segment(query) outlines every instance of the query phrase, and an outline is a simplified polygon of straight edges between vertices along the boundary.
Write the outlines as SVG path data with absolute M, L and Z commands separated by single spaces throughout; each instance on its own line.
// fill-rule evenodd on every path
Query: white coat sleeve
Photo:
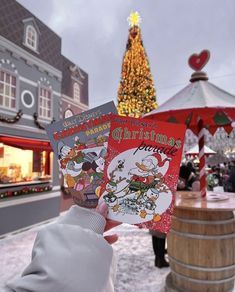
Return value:
M 31 291 L 38 292 L 109 292 L 114 291 L 112 280 L 113 275 L 112 266 L 113 252 L 112 248 L 105 240 L 102 235 L 105 227 L 105 219 L 101 215 L 94 211 L 76 206 L 73 206 L 66 214 L 55 223 L 49 225 L 40 231 L 37 236 L 34 245 L 32 253 L 32 260 L 28 267 L 24 270 L 22 276 L 8 284 L 4 291 L 9 292 L 13 291 L 18 292 L 27 292 Z

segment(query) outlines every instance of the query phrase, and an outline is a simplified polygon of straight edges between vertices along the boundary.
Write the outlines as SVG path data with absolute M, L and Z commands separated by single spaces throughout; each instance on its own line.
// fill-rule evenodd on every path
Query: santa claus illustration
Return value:
M 169 160 L 170 162 L 171 158 L 165 157 L 163 160 L 161 154 L 157 153 L 153 153 L 155 154 L 148 155 L 142 159 L 141 163 L 137 162 L 135 163 L 136 167 L 131 169 L 130 169 L 129 173 L 132 177 L 128 180 L 129 184 L 127 190 L 127 194 L 133 193 L 133 192 L 137 194 L 138 197 L 141 196 L 145 193 L 150 189 L 155 188 L 156 185 L 163 179 L 163 175 L 160 169 L 164 167 L 165 172 L 166 172 L 169 166 Z

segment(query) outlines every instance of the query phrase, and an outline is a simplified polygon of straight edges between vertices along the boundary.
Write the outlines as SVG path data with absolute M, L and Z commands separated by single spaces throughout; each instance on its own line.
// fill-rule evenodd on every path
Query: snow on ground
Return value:
M 164 284 L 166 275 L 169 273 L 169 268 L 158 269 L 154 265 L 154 256 L 152 248 L 151 236 L 147 230 L 137 228 L 137 227 L 124 224 L 111 230 L 119 235 L 119 241 L 113 245 L 117 258 L 117 279 L 115 285 L 115 291 L 120 292 L 160 292 L 164 291 Z M 0 289 L 4 286 L 6 282 L 15 277 L 19 276 L 30 260 L 32 247 L 36 234 L 44 225 L 40 225 L 23 232 L 16 234 L 7 236 L 6 238 L 0 240 Z
M 158 269 L 154 265 L 154 253 L 153 253 L 151 236 L 147 230 L 124 224 L 124 225 L 117 227 L 115 231 L 119 236 L 119 241 L 112 246 L 116 252 L 118 258 L 117 279 L 115 291 L 120 292 L 157 292 L 163 291 L 166 276 L 169 272 L 169 268 Z

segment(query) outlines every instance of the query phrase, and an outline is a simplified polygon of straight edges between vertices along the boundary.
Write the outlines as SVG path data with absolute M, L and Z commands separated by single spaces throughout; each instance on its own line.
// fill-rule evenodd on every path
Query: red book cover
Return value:
M 108 152 L 105 160 L 104 173 L 104 180 L 100 190 L 100 199 L 107 203 L 109 210 L 108 217 L 111 219 L 132 224 L 140 224 L 144 227 L 161 231 L 165 233 L 169 231 L 170 227 L 170 221 L 173 210 L 174 198 L 174 194 L 176 190 L 186 127 L 184 125 L 161 122 L 144 119 L 139 119 L 114 115 L 111 119 L 111 125 L 108 143 Z

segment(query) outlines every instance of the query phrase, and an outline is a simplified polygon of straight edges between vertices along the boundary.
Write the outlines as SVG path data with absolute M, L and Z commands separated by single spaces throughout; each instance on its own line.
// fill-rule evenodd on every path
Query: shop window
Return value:
M 26 28 L 25 39 L 25 45 L 30 48 L 34 50 L 35 51 L 37 51 L 38 37 L 37 33 L 35 29 L 32 25 L 28 25 Z
M 0 70 L 0 106 L 9 109 L 15 109 L 16 107 L 16 76 L 13 75 L 7 72 L 3 71 Z
M 1 143 L 3 149 L 0 158 L 0 188 L 7 184 L 11 184 L 37 182 L 44 180 L 50 180 L 51 167 L 53 158 L 45 151 L 41 152 L 30 150 L 22 150 L 22 149 L 6 145 Z
M 49 119 L 52 117 L 52 113 L 51 96 L 51 92 L 50 90 L 46 88 L 40 87 L 39 92 L 39 117 Z
M 79 84 L 75 82 L 73 86 L 73 96 L 76 101 L 80 102 L 80 88 Z

